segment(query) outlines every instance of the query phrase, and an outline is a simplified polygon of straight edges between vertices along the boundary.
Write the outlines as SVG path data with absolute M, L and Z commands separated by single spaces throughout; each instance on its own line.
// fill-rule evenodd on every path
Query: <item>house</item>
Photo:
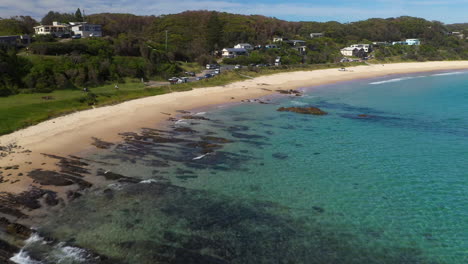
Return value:
M 11 36 L 0 36 L 0 45 L 14 46 L 16 47 L 29 45 L 31 42 L 31 37 L 28 35 L 13 35 Z
M 310 33 L 310 37 L 313 39 L 314 38 L 319 38 L 324 36 L 324 33 Z
M 245 49 L 249 51 L 254 49 L 255 48 L 251 45 L 247 43 L 240 43 L 236 45 L 235 44 L 234 48 L 243 49 Z
M 340 50 L 340 51 L 342 55 L 347 56 L 361 57 L 365 57 L 367 54 L 367 52 L 363 49 L 365 48 L 350 47 L 346 47 Z
M 396 41 L 392 42 L 392 45 L 407 45 L 407 42 L 405 41 Z
M 61 37 L 66 34 L 70 34 L 69 25 L 62 23 L 57 22 L 53 22 L 53 25 L 42 25 L 34 27 L 35 33 L 37 35 L 52 35 L 56 37 Z
M 247 55 L 248 53 L 248 51 L 244 48 L 226 48 L 222 50 L 222 57 L 227 58 L 234 58 L 238 56 Z
M 102 37 L 102 29 L 101 25 L 95 24 L 90 24 L 86 22 L 70 22 L 70 28 L 74 35 L 82 35 L 80 36 L 84 38 L 91 37 Z
M 457 37 L 461 39 L 464 39 L 465 37 L 465 35 L 463 33 L 459 32 L 448 32 L 449 37 L 450 36 L 454 36 Z
M 0 45 L 15 46 L 19 45 L 18 44 L 18 40 L 20 36 L 0 36 Z
M 302 54 L 305 54 L 307 47 L 305 46 L 296 46 L 292 47 L 292 49 L 296 50 Z
M 372 45 L 368 44 L 353 44 L 349 46 L 352 48 L 363 49 L 365 49 L 363 50 L 367 53 L 372 51 Z
M 392 44 L 388 42 L 373 42 L 373 46 L 379 47 L 386 46 L 388 46 Z
M 420 45 L 420 40 L 418 39 L 406 39 L 407 46 L 408 45 Z
M 419 45 L 421 44 L 419 39 L 407 39 L 404 41 L 398 41 L 392 42 L 392 45 Z
M 279 42 L 288 41 L 288 39 L 287 38 L 279 37 L 274 37 L 273 40 L 273 42 Z

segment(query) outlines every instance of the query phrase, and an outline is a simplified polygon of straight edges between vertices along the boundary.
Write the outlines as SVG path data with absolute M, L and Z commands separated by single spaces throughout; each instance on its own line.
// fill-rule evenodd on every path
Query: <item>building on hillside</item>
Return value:
M 373 42 L 373 46 L 378 47 L 388 46 L 392 44 L 388 42 Z
M 274 37 L 273 40 L 273 42 L 279 42 L 288 41 L 288 39 L 287 38 L 279 37 Z
M 249 51 L 253 50 L 254 48 L 253 46 L 247 43 L 240 43 L 236 45 L 235 44 L 234 48 L 243 49 L 245 49 Z
M 289 40 L 286 42 L 293 46 L 304 46 L 306 42 L 307 41 L 299 40 Z
M 392 42 L 392 45 L 407 45 L 407 42 L 405 41 L 396 41 Z
M 449 37 L 450 36 L 454 36 L 457 37 L 461 39 L 464 39 L 465 37 L 465 35 L 463 33 L 454 31 L 455 32 L 448 32 Z
M 310 36 L 313 40 L 315 38 L 319 38 L 324 36 L 324 33 L 310 33 Z
M 300 53 L 303 54 L 307 53 L 306 52 L 307 47 L 306 46 L 302 46 L 298 45 L 299 46 L 293 46 L 292 49 L 296 50 Z
M 243 48 L 226 48 L 222 50 L 222 57 L 227 58 L 234 58 L 238 56 L 240 56 L 247 55 L 248 53 L 247 49 Z
M 90 24 L 86 22 L 70 22 L 70 26 L 71 30 L 73 33 L 73 35 L 79 35 L 83 38 L 92 37 L 102 37 L 102 26 L 97 24 Z
M 396 41 L 392 42 L 392 45 L 420 45 L 421 43 L 419 39 L 407 39 L 404 41 Z
M 61 37 L 65 35 L 70 35 L 69 25 L 67 24 L 57 22 L 53 22 L 53 25 L 42 25 L 34 27 L 35 33 L 37 35 L 52 35 L 56 37 Z
M 421 43 L 419 39 L 406 39 L 406 41 L 404 41 L 408 44 L 406 45 L 420 45 Z
M 29 35 L 15 35 L 11 36 L 0 36 L 0 44 L 1 44 L 9 46 L 13 46 L 17 47 L 20 46 L 28 45 L 31 43 L 31 39 Z
M 363 49 L 365 48 L 347 47 L 344 48 L 340 50 L 340 51 L 343 56 L 353 57 L 357 57 L 362 58 L 367 56 L 367 52 Z
M 372 51 L 372 45 L 370 44 L 354 44 L 350 45 L 351 48 L 355 48 L 362 49 L 360 48 L 364 49 L 365 52 L 368 53 Z

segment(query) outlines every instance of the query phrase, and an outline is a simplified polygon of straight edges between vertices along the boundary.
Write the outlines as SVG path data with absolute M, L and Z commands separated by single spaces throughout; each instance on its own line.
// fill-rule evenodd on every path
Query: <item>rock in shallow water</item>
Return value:
M 293 112 L 302 114 L 319 115 L 327 115 L 328 113 L 316 107 L 281 107 L 276 111 L 285 112 Z

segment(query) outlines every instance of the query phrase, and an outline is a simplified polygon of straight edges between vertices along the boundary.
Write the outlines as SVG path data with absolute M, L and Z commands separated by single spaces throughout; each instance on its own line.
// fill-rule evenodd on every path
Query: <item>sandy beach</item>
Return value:
M 448 61 L 446 62 L 427 62 L 417 63 L 379 64 L 348 68 L 344 71 L 333 69 L 310 71 L 302 71 L 283 73 L 255 78 L 222 86 L 195 89 L 190 91 L 174 93 L 133 100 L 116 105 L 103 107 L 79 112 L 52 119 L 36 125 L 0 137 L 0 146 L 15 144 L 20 147 L 13 150 L 8 156 L 0 158 L 0 166 L 4 171 L 2 176 L 8 176 L 9 184 L 0 184 L 0 192 L 18 193 L 27 189 L 33 184 L 32 179 L 22 176 L 27 172 L 38 168 L 47 169 L 54 168 L 55 161 L 40 154 L 45 153 L 63 156 L 85 152 L 96 148 L 90 144 L 93 137 L 112 142 L 120 141 L 119 132 L 136 131 L 143 127 L 154 127 L 165 122 L 168 118 L 178 116 L 178 110 L 188 110 L 217 104 L 241 102 L 242 100 L 261 97 L 275 92 L 279 89 L 293 89 L 343 81 L 396 74 L 445 70 L 468 69 L 468 61 Z M 4 170 L 12 166 L 20 166 L 12 170 Z

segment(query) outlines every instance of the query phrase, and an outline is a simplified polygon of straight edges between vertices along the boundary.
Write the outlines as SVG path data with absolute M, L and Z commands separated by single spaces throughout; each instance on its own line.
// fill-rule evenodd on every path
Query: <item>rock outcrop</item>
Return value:
M 327 115 L 328 113 L 316 107 L 281 107 L 276 111 L 285 112 L 293 112 L 302 114 L 317 115 Z

